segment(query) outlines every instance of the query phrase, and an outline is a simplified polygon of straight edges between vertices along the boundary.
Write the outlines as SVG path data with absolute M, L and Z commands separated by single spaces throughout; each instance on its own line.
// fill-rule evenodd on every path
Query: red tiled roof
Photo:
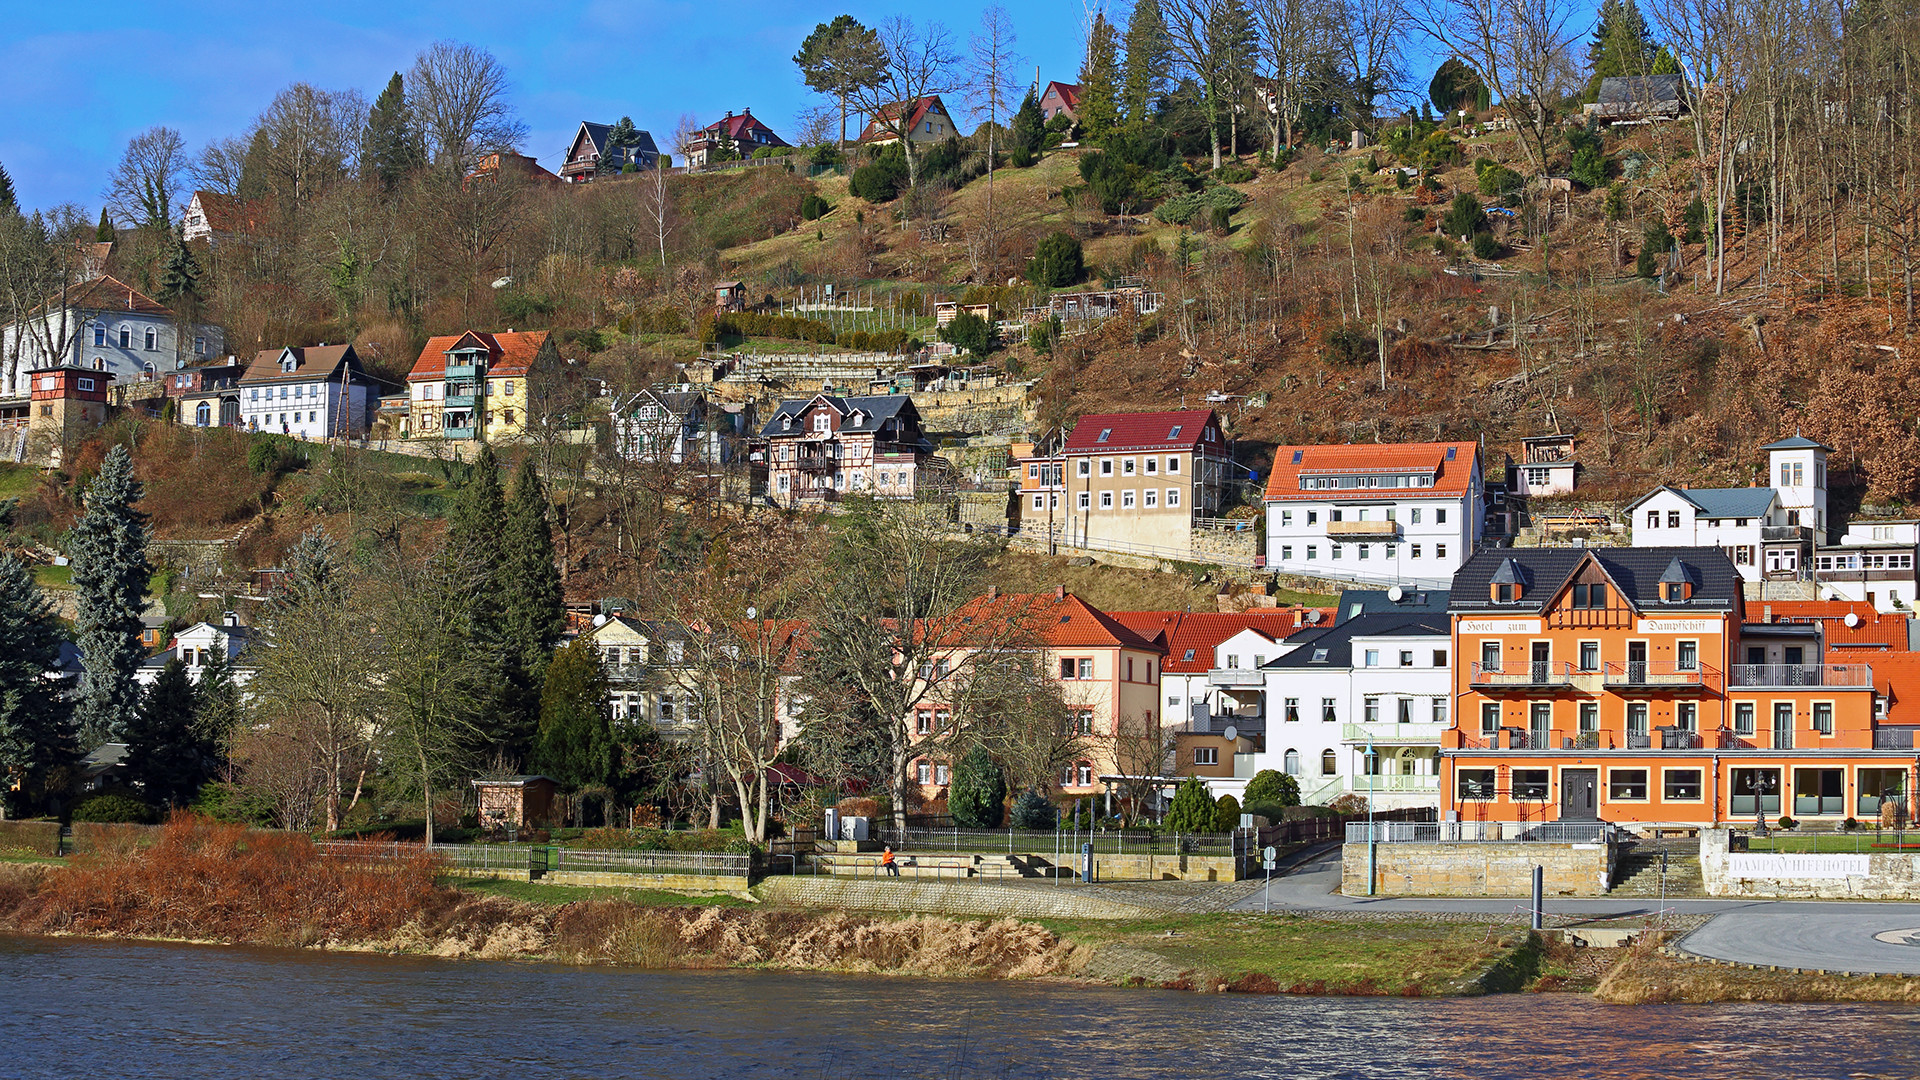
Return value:
M 1920 653 L 1890 653 L 1874 655 L 1870 661 L 1874 690 L 1888 701 L 1887 715 L 1884 722 L 1894 724 L 1920 724 Z
M 1053 81 L 1048 84 L 1048 93 L 1058 90 L 1058 97 L 1070 108 L 1077 108 L 1081 95 L 1082 89 L 1081 84 Z M 1043 93 L 1043 99 L 1047 94 Z
M 897 116 L 907 103 L 899 100 L 883 107 L 871 118 L 867 127 L 860 137 L 860 141 L 897 137 L 890 128 L 884 126 L 885 121 Z M 929 95 L 916 99 L 913 103 L 913 111 L 904 129 L 909 132 L 915 131 L 933 104 L 938 104 L 943 114 L 949 115 L 939 95 Z
M 771 138 L 765 145 L 781 146 L 786 145 L 770 128 L 748 112 L 735 115 L 730 115 L 703 128 L 700 134 L 711 139 L 719 139 L 724 131 L 726 137 L 737 144 L 753 141 L 747 137 L 752 131 L 765 131 Z
M 194 193 L 209 229 L 215 232 L 230 233 L 253 229 L 261 212 L 261 204 L 257 201 L 243 200 L 213 191 L 202 190 Z
M 982 616 L 1027 620 L 1031 631 L 1051 648 L 1126 648 L 1165 653 L 1165 645 L 1132 629 L 1114 617 L 1094 607 L 1070 592 L 1061 596 L 1038 594 L 1009 594 L 976 599 L 957 613 L 964 619 L 978 620 Z
M 1904 652 L 1909 650 L 1909 617 L 1882 613 L 1866 602 L 1845 600 L 1789 601 L 1749 601 L 1744 612 L 1749 623 L 1764 621 L 1769 611 L 1775 621 L 1820 623 L 1828 647 L 1850 649 L 1868 648 Z M 1848 627 L 1845 620 L 1848 614 L 1856 616 L 1856 625 Z
M 1370 496 L 1397 493 L 1416 495 L 1466 495 L 1478 449 L 1475 442 L 1450 443 L 1358 444 L 1307 446 L 1283 446 L 1275 448 L 1272 474 L 1265 497 L 1267 501 L 1300 500 L 1324 501 L 1332 497 Z M 1300 490 L 1301 475 L 1392 474 L 1398 471 L 1436 474 L 1433 487 Z M 1453 461 L 1446 458 L 1450 449 L 1455 454 Z
M 1213 431 L 1214 445 L 1224 448 L 1213 411 L 1208 409 L 1178 411 L 1102 414 L 1090 414 L 1079 419 L 1063 447 L 1063 454 L 1084 454 L 1123 451 L 1150 451 L 1191 450 L 1200 444 L 1204 432 Z M 1108 438 L 1100 438 L 1104 431 Z
M 1142 611 L 1112 613 L 1111 617 L 1143 637 L 1157 638 L 1168 648 L 1162 671 L 1171 674 L 1203 674 L 1213 667 L 1213 650 L 1222 642 L 1243 630 L 1252 629 L 1278 642 L 1305 627 L 1305 611 L 1321 611 L 1321 626 L 1333 625 L 1332 609 L 1263 609 L 1237 613 Z M 1194 654 L 1191 661 L 1184 658 L 1189 650 Z
M 499 333 L 469 332 L 465 334 L 440 336 L 430 339 L 407 377 L 409 382 L 439 379 L 445 374 L 446 352 L 470 334 L 489 348 L 488 378 L 525 375 L 550 334 L 543 330 Z

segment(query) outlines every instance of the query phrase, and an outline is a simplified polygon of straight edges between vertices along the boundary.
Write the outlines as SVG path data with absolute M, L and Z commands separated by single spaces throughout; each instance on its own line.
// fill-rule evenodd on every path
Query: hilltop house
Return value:
M 181 331 L 174 311 L 111 276 L 102 276 L 66 288 L 27 316 L 0 331 L 0 391 L 23 397 L 30 393 L 26 373 L 34 369 L 66 366 L 108 372 L 121 384 L 155 380 L 193 360 L 219 355 L 225 346 L 221 329 L 211 324 L 195 324 Z
M 613 125 L 583 121 L 565 153 L 559 176 L 570 184 L 591 181 L 599 172 L 602 159 L 610 154 L 609 166 L 616 174 L 629 164 L 642 171 L 654 169 L 660 154 L 651 134 L 644 130 L 636 130 L 638 142 L 633 145 L 608 149 L 607 138 Z
M 1021 487 L 1017 502 L 1020 530 L 1053 535 L 1072 546 L 1142 551 L 1188 558 L 1196 519 L 1217 515 L 1228 502 L 1231 457 L 1217 418 L 1210 409 L 1146 413 L 1091 414 L 1080 418 L 1057 452 L 1020 458 L 1014 464 Z
M 1267 517 L 1266 566 L 1276 571 L 1337 579 L 1444 589 L 1455 571 L 1476 550 L 1484 531 L 1484 479 L 1476 443 L 1278 446 L 1265 499 Z
M 1045 119 L 1050 120 L 1057 116 L 1065 116 L 1071 121 L 1078 121 L 1078 110 L 1082 89 L 1080 84 L 1050 81 L 1039 101 L 1040 108 Z
M 213 247 L 238 235 L 250 234 L 257 228 L 262 209 L 260 202 L 243 200 L 233 196 L 200 189 L 194 192 L 185 211 L 181 226 L 183 239 L 189 243 L 203 238 Z
M 729 149 L 740 158 L 751 158 L 757 149 L 788 147 L 788 143 L 753 115 L 750 109 L 745 109 L 739 114 L 729 113 L 721 120 L 708 125 L 695 133 L 681 149 L 689 168 L 700 168 L 714 162 L 722 149 Z
M 1634 547 L 1711 546 L 1723 549 L 1746 580 L 1801 578 L 1810 566 L 1816 542 L 1824 543 L 1828 530 L 1826 462 L 1829 448 L 1798 435 L 1762 446 L 1769 456 L 1768 475 L 1777 482 L 1773 487 L 1723 488 L 1677 488 L 1663 485 L 1628 508 Z
M 463 180 L 463 188 L 468 181 L 490 180 L 503 174 L 526 182 L 544 187 L 553 187 L 562 183 L 560 178 L 540 165 L 536 158 L 509 150 L 500 150 L 481 157 Z
M 1642 124 L 1651 122 L 1676 120 L 1688 111 L 1684 79 L 1680 74 L 1603 77 L 1597 101 L 1583 106 L 1583 115 L 1596 118 L 1611 124 Z
M 782 401 L 762 430 L 769 496 L 776 505 L 792 506 L 811 501 L 833 501 L 850 493 L 867 492 L 882 498 L 908 499 L 914 497 L 924 467 L 933 459 L 932 448 L 923 433 L 917 409 L 906 395 L 843 397 L 822 393 L 808 399 Z
M 412 401 L 408 429 L 412 437 L 500 441 L 525 437 L 529 423 L 529 412 L 540 412 L 548 402 L 552 382 L 563 365 L 548 331 L 508 331 L 502 333 L 468 332 L 431 338 L 407 376 Z
M 885 146 L 899 141 L 899 132 L 904 130 L 909 140 L 916 143 L 939 142 L 961 134 L 939 95 L 929 95 L 910 102 L 895 102 L 885 107 L 870 120 L 859 139 L 861 143 L 872 146 Z M 898 119 L 904 111 L 907 117 L 903 125 Z
M 377 378 L 367 373 L 352 345 L 312 346 L 259 351 L 239 381 L 239 421 L 250 431 L 264 431 L 309 438 L 358 437 L 367 433 L 383 386 Z
M 1509 465 L 1508 490 L 1517 495 L 1528 496 L 1547 496 L 1571 493 L 1575 488 L 1578 465 L 1575 453 L 1575 440 L 1572 434 L 1522 438 L 1523 455 L 1521 463 Z

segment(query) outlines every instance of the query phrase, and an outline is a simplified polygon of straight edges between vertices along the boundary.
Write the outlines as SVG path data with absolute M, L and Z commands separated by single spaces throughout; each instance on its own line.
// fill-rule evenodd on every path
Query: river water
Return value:
M 0 1078 L 398 1078 L 402 1077 L 619 1078 L 789 1077 L 810 1080 L 1042 1078 L 1469 1078 L 1920 1077 L 1920 1009 L 1856 1005 L 1607 1007 L 1570 994 L 1433 1000 L 1273 997 L 1098 989 L 1054 984 L 963 982 L 798 974 L 658 972 L 264 950 L 0 937 Z

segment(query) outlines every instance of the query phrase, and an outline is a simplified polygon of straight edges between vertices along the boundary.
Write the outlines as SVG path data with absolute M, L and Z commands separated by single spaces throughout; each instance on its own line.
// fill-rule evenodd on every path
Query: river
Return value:
M 1201 1077 L 1350 1078 L 1920 1077 L 1920 1008 L 1857 1005 L 1608 1007 L 1571 994 L 1430 1000 L 1271 997 L 1115 990 L 1056 984 L 921 981 L 898 978 L 738 972 L 664 972 L 0 936 L 0 1077 L 270 1080 L 289 1078 L 509 1077 L 514 1079 L 763 1077 L 835 1080 L 1032 1077 L 1119 1080 Z

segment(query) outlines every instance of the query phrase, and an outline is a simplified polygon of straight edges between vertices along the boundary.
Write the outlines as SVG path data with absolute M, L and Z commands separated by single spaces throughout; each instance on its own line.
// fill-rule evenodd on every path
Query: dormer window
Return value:
M 782 418 L 783 430 L 791 430 L 793 426 L 793 417 L 789 415 Z
M 1521 601 L 1526 583 L 1526 574 L 1514 559 L 1506 558 L 1491 578 L 1491 598 L 1494 603 L 1508 604 Z
M 1662 582 L 1661 587 L 1661 599 L 1665 602 L 1674 603 L 1683 602 L 1690 598 L 1690 586 L 1684 582 Z
M 296 364 L 292 358 L 286 358 L 282 360 L 281 369 L 283 373 L 290 373 L 294 372 Z
M 1521 594 L 1521 589 L 1517 584 L 1507 583 L 1493 585 L 1492 599 L 1496 603 L 1513 603 L 1519 601 Z
M 1105 443 L 1109 441 L 1112 431 L 1109 427 L 1101 430 L 1096 442 Z

